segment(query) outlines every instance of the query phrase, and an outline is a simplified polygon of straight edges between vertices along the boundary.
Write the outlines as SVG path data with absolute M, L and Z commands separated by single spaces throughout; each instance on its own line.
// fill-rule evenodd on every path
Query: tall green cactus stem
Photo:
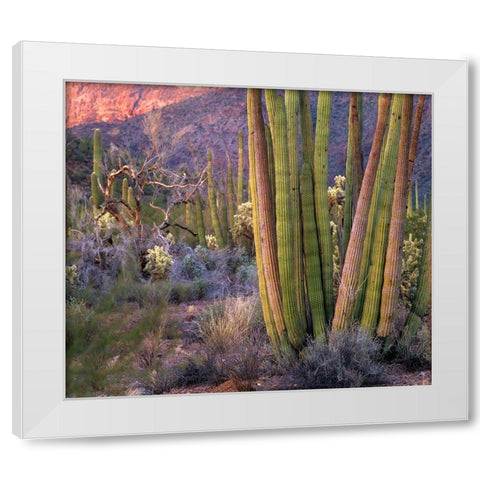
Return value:
M 99 180 L 100 180 L 102 183 L 103 179 L 102 158 L 103 154 L 102 142 L 100 129 L 95 129 L 94 133 L 93 142 L 93 170 Z
M 337 330 L 348 328 L 352 320 L 359 283 L 359 279 L 364 246 L 368 223 L 369 211 L 371 207 L 374 185 L 380 158 L 381 150 L 391 98 L 390 94 L 381 94 L 379 100 L 378 114 L 375 131 L 367 165 L 363 179 L 355 217 L 353 223 L 349 245 L 347 249 L 335 309 L 335 314 L 332 324 L 332 329 Z
M 191 229 L 192 225 L 192 221 L 191 204 L 188 200 L 185 204 L 185 226 L 189 229 Z
M 272 133 L 271 128 L 267 125 L 265 125 L 265 135 L 267 151 L 268 166 L 270 182 L 271 186 L 272 198 L 275 199 L 276 192 L 275 191 L 275 170 L 274 161 L 273 146 Z
M 427 232 L 424 245 L 417 289 L 411 310 L 408 316 L 402 331 L 401 340 L 409 340 L 413 338 L 417 332 L 421 324 L 422 319 L 426 314 L 431 303 L 431 244 L 432 240 L 431 221 L 431 210 L 427 214 Z
M 238 135 L 238 164 L 237 187 L 237 209 L 243 202 L 244 197 L 243 193 L 244 187 L 244 149 L 243 134 L 242 130 L 239 130 Z
M 213 178 L 212 155 L 210 149 L 207 153 L 207 191 L 212 225 L 214 232 L 219 248 L 225 248 L 225 243 L 222 232 L 219 218 L 217 212 L 217 208 L 215 198 L 215 191 Z
M 408 188 L 407 197 L 407 217 L 410 217 L 413 213 L 413 208 L 412 193 L 412 189 L 410 188 Z
M 132 187 L 128 187 L 127 198 L 127 202 L 131 209 L 135 212 L 136 208 L 136 203 Z
M 313 184 L 313 177 L 311 167 L 309 163 L 304 161 L 302 168 L 301 179 L 301 195 L 303 222 L 303 247 L 305 258 L 305 271 L 308 303 L 309 305 L 314 337 L 326 342 L 326 319 L 325 315 L 320 256 L 315 216 Z
M 292 225 L 292 206 L 287 137 L 287 123 L 285 105 L 283 97 L 278 95 L 275 101 L 275 119 L 273 135 L 276 193 L 275 202 L 277 243 L 278 259 L 284 315 L 289 340 L 296 349 L 300 349 L 305 339 L 307 327 L 305 317 L 300 317 L 297 302 L 295 279 L 295 257 L 292 248 L 294 241 Z
M 122 183 L 122 199 L 126 204 L 128 201 L 128 182 L 127 178 L 123 178 Z
M 293 249 L 294 265 L 294 275 L 292 279 L 295 285 L 298 314 L 301 318 L 306 318 L 305 301 L 304 274 L 304 266 L 302 248 L 302 222 L 300 196 L 300 161 L 298 147 L 298 138 L 299 124 L 298 120 L 300 104 L 300 95 L 298 90 L 285 90 L 285 104 L 287 124 L 287 134 L 290 182 L 291 210 L 291 228 L 293 235 L 293 243 L 290 247 Z
M 265 101 L 268 117 L 272 140 L 273 142 L 274 130 L 275 116 L 276 100 L 277 94 L 275 90 L 271 89 L 267 89 L 264 91 L 265 95 Z
M 92 171 L 91 176 L 91 199 L 94 209 L 97 210 L 100 208 L 101 204 L 100 195 L 101 195 L 98 183 L 98 177 L 96 173 Z
M 417 152 L 422 118 L 424 106 L 425 99 L 425 95 L 419 95 L 417 103 L 415 110 L 415 114 L 409 152 L 408 156 L 409 160 L 408 179 L 408 187 L 410 190 L 411 181 L 413 172 L 413 168 Z
M 363 178 L 364 171 L 363 166 L 362 143 L 363 128 L 362 127 L 362 118 L 363 106 L 362 93 L 357 93 L 356 96 L 358 121 L 357 142 L 353 158 L 353 167 L 354 179 L 352 195 L 353 218 L 355 214 L 360 192 Z
M 404 94 L 401 118 L 401 124 L 400 139 L 392 209 L 383 279 L 379 322 L 376 333 L 380 337 L 386 337 L 391 334 L 394 325 L 395 315 L 401 280 L 402 258 L 405 229 L 406 211 L 405 207 L 408 190 L 408 154 L 413 106 L 413 95 Z
M 345 254 L 348 244 L 357 202 L 361 184 L 362 169 L 361 148 L 361 136 L 358 109 L 358 93 L 350 93 L 350 103 L 349 110 L 347 151 L 346 164 L 345 204 L 344 209 L 343 229 L 342 250 L 342 258 L 345 258 Z
M 415 181 L 415 211 L 418 212 L 419 210 L 419 200 L 418 187 L 418 183 L 419 182 Z
M 423 211 L 426 215 L 427 211 L 427 200 L 428 196 L 425 192 L 423 199 Z
M 361 320 L 361 326 L 367 334 L 373 335 L 377 326 L 379 314 L 384 270 L 392 203 L 396 168 L 398 157 L 400 130 L 403 98 L 403 94 L 395 94 L 393 97 L 388 135 L 385 147 L 385 164 L 378 178 L 378 199 L 370 261 L 371 265 L 369 271 Z
M 230 231 L 233 226 L 234 222 L 235 208 L 235 202 L 234 187 L 232 165 L 229 159 L 227 169 L 227 211 L 228 217 L 227 234 L 227 238 L 231 239 L 231 235 Z
M 206 248 L 205 228 L 204 223 L 202 210 L 201 199 L 198 189 L 195 193 L 195 202 L 196 222 L 198 238 L 199 245 L 204 248 Z
M 96 194 L 91 193 L 94 198 L 95 206 L 98 209 L 104 200 L 103 196 L 98 185 L 98 181 L 103 185 L 104 178 L 102 164 L 103 149 L 102 146 L 101 134 L 100 129 L 95 129 L 93 137 L 93 173 L 95 173 L 97 180 Z
M 222 237 L 224 241 L 225 245 L 229 243 L 228 215 L 227 199 L 226 195 L 221 193 L 217 188 L 215 194 L 216 201 L 218 214 L 220 222 Z
M 312 117 L 309 97 L 307 91 L 300 91 L 300 116 L 302 147 L 302 155 L 303 161 L 309 163 L 313 171 L 314 151 L 313 130 Z
M 389 112 L 387 118 L 387 122 L 382 141 L 380 155 L 379 163 L 373 187 L 370 209 L 368 213 L 368 222 L 365 237 L 358 281 L 358 287 L 355 299 L 354 318 L 359 319 L 362 314 L 364 304 L 366 287 L 371 265 L 370 260 L 373 240 L 379 194 L 380 192 L 380 180 L 385 162 L 385 149 L 387 141 L 389 128 L 389 122 L 391 115 L 391 109 L 392 105 L 390 101 Z M 380 109 L 381 95 L 378 98 L 379 107 Z
M 333 292 L 333 249 L 328 206 L 327 186 L 328 176 L 328 153 L 330 130 L 331 108 L 331 92 L 319 92 L 317 107 L 317 118 L 315 134 L 314 169 L 314 188 L 315 210 L 321 258 L 322 278 L 324 293 L 325 311 L 328 323 L 333 316 L 334 305 Z
M 282 349 L 288 350 L 289 346 L 283 311 L 275 234 L 275 223 L 272 194 L 270 186 L 265 129 L 262 112 L 261 90 L 255 89 L 247 89 L 247 114 L 249 135 L 248 139 L 249 151 L 250 188 L 252 199 L 254 238 L 256 251 L 259 286 L 265 322 L 270 338 L 275 347 L 275 336 L 271 324 L 275 324 L 278 342 Z

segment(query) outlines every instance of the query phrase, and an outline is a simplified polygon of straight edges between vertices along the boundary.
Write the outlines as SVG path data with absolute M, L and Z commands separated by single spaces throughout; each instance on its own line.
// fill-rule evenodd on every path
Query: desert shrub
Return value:
M 181 273 L 184 278 L 192 280 L 196 278 L 201 277 L 207 270 L 205 265 L 198 256 L 192 253 L 190 253 L 183 257 L 181 264 Z
M 144 394 L 153 394 L 155 395 L 167 393 L 174 387 L 178 385 L 178 380 L 180 376 L 177 365 L 166 365 L 159 363 L 156 367 L 152 367 L 144 371 L 139 377 L 135 383 L 141 388 Z
M 201 312 L 197 321 L 199 336 L 203 342 L 206 357 L 202 367 L 207 370 L 211 379 L 217 383 L 229 379 L 233 381 L 238 390 L 251 390 L 255 388 L 255 382 L 259 377 L 265 352 L 265 345 L 267 341 L 257 307 L 258 297 L 246 297 L 242 298 L 231 298 L 218 302 Z
M 341 388 L 358 387 L 377 384 L 381 381 L 383 369 L 379 362 L 380 344 L 375 340 L 364 334 L 361 329 L 354 328 L 344 331 L 340 331 L 333 335 L 327 345 L 312 339 L 302 351 L 298 362 L 292 367 L 291 372 L 296 378 L 299 387 L 308 389 L 321 388 Z
M 431 364 L 431 332 L 429 327 L 425 322 L 414 336 L 406 334 L 398 341 L 396 348 L 396 358 L 405 365 L 408 371 L 413 371 L 426 368 L 430 368 Z
M 171 267 L 173 263 L 173 259 L 171 255 L 162 247 L 155 245 L 152 249 L 148 249 L 145 257 L 146 263 L 144 267 L 144 271 L 148 273 L 152 278 L 154 280 L 161 280 L 167 278 Z

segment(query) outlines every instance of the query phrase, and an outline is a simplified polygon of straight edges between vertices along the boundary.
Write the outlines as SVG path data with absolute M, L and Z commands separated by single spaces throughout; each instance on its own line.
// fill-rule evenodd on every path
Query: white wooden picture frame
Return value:
M 13 66 L 14 175 L 13 238 L 14 277 L 13 282 L 13 432 L 23 438 L 37 438 L 145 434 L 411 422 L 458 421 L 468 419 L 468 254 L 467 250 L 468 228 L 468 104 L 467 65 L 466 61 L 342 56 L 53 43 L 21 42 L 14 47 Z M 374 92 L 428 93 L 432 95 L 433 113 L 433 199 L 432 384 L 423 386 L 184 395 L 71 399 L 65 399 L 65 271 L 64 267 L 65 247 L 65 153 L 64 81 L 76 81 L 247 87 Z

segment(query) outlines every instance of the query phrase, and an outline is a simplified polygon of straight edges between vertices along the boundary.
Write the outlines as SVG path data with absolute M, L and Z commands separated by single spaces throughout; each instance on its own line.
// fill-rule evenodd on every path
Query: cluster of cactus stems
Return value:
M 342 253 L 343 266 L 336 304 L 334 298 L 332 237 L 327 190 L 329 144 L 332 97 L 331 92 L 318 92 L 316 122 L 313 126 L 308 92 L 286 90 L 283 96 L 274 90 L 264 90 L 268 124 L 264 122 L 261 90 L 248 88 L 247 95 L 249 168 L 250 172 L 249 188 L 253 209 L 253 224 L 260 292 L 267 331 L 277 352 L 287 349 L 300 351 L 308 335 L 324 342 L 328 341 L 328 333 L 347 328 L 355 321 L 369 334 L 385 338 L 392 333 L 400 287 L 403 241 L 412 170 L 416 154 L 424 97 L 419 97 L 412 129 L 413 95 L 401 94 L 379 94 L 377 120 L 372 144 L 364 173 L 362 155 L 362 96 L 358 93 L 351 93 L 349 106 L 345 201 Z M 418 289 L 406 329 L 413 331 L 428 307 L 430 287 L 429 259 L 425 258 Z M 427 242 L 424 257 L 429 256 Z M 418 211 L 418 193 L 415 207 Z

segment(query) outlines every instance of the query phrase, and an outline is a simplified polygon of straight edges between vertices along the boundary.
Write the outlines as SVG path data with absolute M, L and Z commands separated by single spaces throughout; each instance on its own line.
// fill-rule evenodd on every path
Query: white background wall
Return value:
M 477 307 L 471 302 L 471 419 L 469 423 L 335 428 L 269 432 L 208 434 L 52 441 L 20 441 L 11 434 L 11 306 L 10 262 L 11 134 L 11 46 L 19 40 L 33 40 L 123 44 L 362 55 L 466 59 L 470 61 L 471 244 L 474 248 L 477 239 L 478 199 L 474 186 L 480 180 L 477 166 L 478 66 L 480 61 L 478 16 L 473 9 L 474 2 L 463 0 L 451 2 L 421 2 L 417 0 L 390 2 L 369 0 L 341 2 L 275 1 L 246 0 L 234 2 L 216 0 L 163 2 L 146 0 L 106 2 L 87 0 L 68 2 L 23 0 L 3 3 L 0 30 L 1 80 L 0 97 L 1 167 L 2 243 L 0 253 L 2 323 L 0 355 L 1 406 L 0 411 L 0 472 L 4 478 L 88 479 L 111 478 L 299 478 L 312 474 L 319 478 L 395 479 L 440 478 L 474 478 L 478 473 L 479 424 L 477 418 L 478 357 L 474 352 L 478 348 Z M 478 255 L 471 250 L 471 297 L 477 294 Z M 452 188 L 466 188 L 464 184 L 455 182 L 455 164 L 452 158 Z

